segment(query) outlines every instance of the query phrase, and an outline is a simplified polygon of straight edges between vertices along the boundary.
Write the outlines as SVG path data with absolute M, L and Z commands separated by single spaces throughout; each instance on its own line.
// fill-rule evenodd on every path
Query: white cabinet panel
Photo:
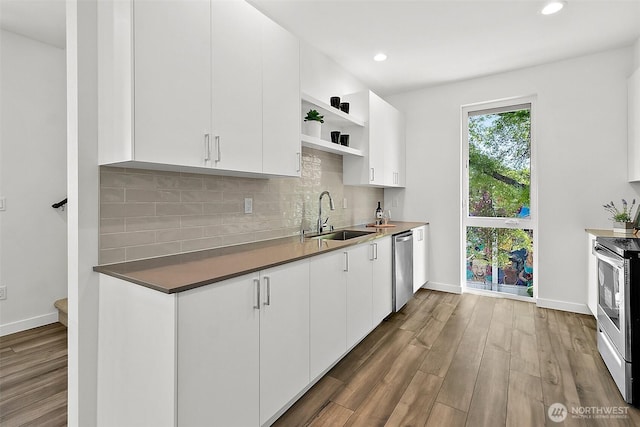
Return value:
M 597 275 L 598 273 L 597 260 L 595 256 L 592 252 L 596 237 L 596 236 L 587 232 L 587 247 L 586 245 L 588 265 L 587 284 L 587 298 L 588 306 L 593 316 L 597 317 L 598 289 L 598 279 Z
M 370 256 L 371 250 L 369 245 L 366 244 L 357 246 L 346 251 L 347 255 L 347 347 L 350 348 L 354 345 L 370 331 L 372 327 L 372 269 Z
M 300 176 L 301 154 L 299 103 L 300 103 L 300 55 L 298 39 L 290 33 L 269 19 L 264 16 L 262 28 L 262 73 L 263 133 L 262 137 L 263 149 L 263 173 L 291 176 Z
M 428 281 L 428 251 L 427 230 L 427 226 L 425 225 L 413 229 L 413 289 L 414 293 Z
M 633 182 L 640 181 L 640 67 L 632 75 L 628 80 L 628 181 Z
M 366 154 L 363 158 L 348 156 L 343 157 L 343 180 L 346 185 L 367 185 L 383 187 L 399 187 L 404 186 L 406 157 L 404 133 L 404 120 L 401 112 L 372 92 L 368 92 L 353 94 L 344 98 L 352 104 L 353 109 L 363 110 L 366 117 L 364 133 L 363 150 Z
M 191 166 L 204 166 L 204 149 L 205 135 L 211 130 L 211 45 L 210 2 L 206 0 L 196 0 L 183 3 L 174 1 L 159 0 L 154 2 L 138 1 L 133 3 L 135 21 L 134 32 L 134 113 L 135 121 L 134 144 L 134 157 L 150 162 Z
M 340 250 L 326 255 L 315 257 L 310 260 L 310 380 L 315 379 L 345 353 L 347 346 L 346 332 L 347 316 L 346 297 L 347 293 L 346 282 L 346 254 Z
M 260 30 L 264 18 L 255 8 L 243 1 L 213 1 L 211 10 L 213 57 L 213 90 L 212 94 L 213 116 L 212 166 L 221 169 L 252 172 L 262 172 L 262 76 L 261 53 L 261 34 Z
M 260 424 L 266 422 L 309 383 L 309 264 L 307 260 L 270 269 L 261 272 L 262 286 L 262 294 L 260 310 Z
M 199 425 L 240 426 L 259 425 L 259 355 L 260 311 L 256 309 L 257 299 L 258 273 L 224 281 L 178 294 L 178 425 L 192 426 Z
M 377 239 L 373 244 L 373 275 L 372 279 L 373 293 L 373 326 L 377 326 L 380 322 L 392 312 L 392 237 Z

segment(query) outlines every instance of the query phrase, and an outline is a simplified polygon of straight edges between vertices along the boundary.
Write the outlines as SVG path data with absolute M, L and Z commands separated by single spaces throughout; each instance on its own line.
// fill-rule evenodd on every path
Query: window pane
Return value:
M 490 290 L 532 297 L 533 293 L 533 230 L 480 227 L 467 227 L 467 249 L 466 253 L 467 267 L 467 287 L 472 288 Z
M 528 218 L 530 206 L 530 143 L 531 127 L 530 108 L 505 112 L 481 114 L 476 112 L 468 116 L 469 157 L 469 215 L 479 217 L 515 217 Z

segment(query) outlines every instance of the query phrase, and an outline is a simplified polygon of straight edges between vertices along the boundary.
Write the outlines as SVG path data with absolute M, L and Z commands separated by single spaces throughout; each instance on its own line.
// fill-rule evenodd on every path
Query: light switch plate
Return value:
M 347 209 L 347 198 L 343 198 L 343 209 Z
M 4 197 L 0 197 L 0 211 L 5 211 L 6 209 L 6 198 Z
M 252 213 L 252 198 L 245 198 L 244 201 L 244 212 L 245 214 L 249 214 Z

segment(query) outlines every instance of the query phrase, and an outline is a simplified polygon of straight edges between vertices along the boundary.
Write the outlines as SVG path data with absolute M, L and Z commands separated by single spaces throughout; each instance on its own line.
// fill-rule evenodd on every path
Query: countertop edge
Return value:
M 113 270 L 113 266 L 121 266 L 147 260 L 142 260 L 113 264 L 99 265 L 93 267 L 93 271 L 110 276 L 157 291 L 167 294 L 173 294 L 220 282 L 252 273 L 317 256 L 387 237 L 404 232 L 423 225 L 429 225 L 429 222 L 410 222 L 395 222 L 401 226 L 395 229 L 387 228 L 376 228 L 373 234 L 359 237 L 345 241 L 341 241 L 339 246 L 333 247 L 328 247 L 314 253 L 310 253 L 281 260 L 257 265 L 251 268 L 240 270 L 236 272 L 169 288 L 146 281 L 138 279 L 127 274 L 117 272 Z M 339 230 L 361 230 L 363 225 L 340 228 Z M 162 259 L 171 257 L 176 255 L 169 255 L 150 259 L 157 261 Z M 208 250 L 192 252 L 192 254 L 202 253 Z M 276 241 L 281 239 L 273 239 L 274 245 Z M 211 259 L 216 258 L 215 255 L 208 258 Z M 246 253 L 252 249 L 247 248 Z M 380 229 L 384 233 L 380 235 Z M 237 256 L 243 256 L 239 252 Z M 369 227 L 373 230 L 375 227 Z M 259 242 L 265 243 L 270 241 Z

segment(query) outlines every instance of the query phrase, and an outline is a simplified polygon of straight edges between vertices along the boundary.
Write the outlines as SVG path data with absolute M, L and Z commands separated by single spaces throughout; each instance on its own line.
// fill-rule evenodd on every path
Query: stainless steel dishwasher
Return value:
M 393 306 L 394 312 L 399 311 L 413 295 L 413 236 L 411 231 L 393 236 Z

